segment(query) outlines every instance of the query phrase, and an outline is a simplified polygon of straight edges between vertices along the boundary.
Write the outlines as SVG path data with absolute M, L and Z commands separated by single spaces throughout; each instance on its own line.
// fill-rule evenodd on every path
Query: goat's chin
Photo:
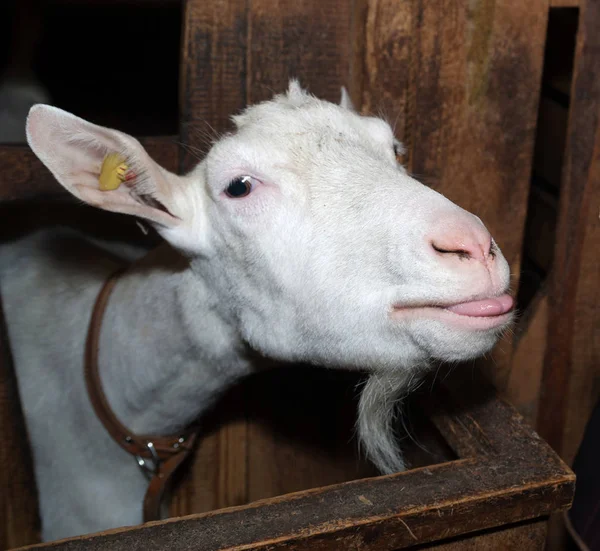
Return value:
M 460 327 L 437 320 L 424 320 L 414 321 L 411 325 L 413 337 L 432 359 L 446 361 L 465 361 L 474 359 L 487 353 L 495 346 L 503 333 L 510 327 L 513 317 L 510 313 L 497 323 L 492 324 L 488 327 L 478 328 Z

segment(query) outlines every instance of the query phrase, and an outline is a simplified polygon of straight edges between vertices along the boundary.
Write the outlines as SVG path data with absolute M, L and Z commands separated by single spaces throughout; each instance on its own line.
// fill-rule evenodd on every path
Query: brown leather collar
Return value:
M 174 473 L 190 453 L 198 436 L 198 427 L 190 427 L 178 434 L 169 436 L 143 435 L 136 435 L 121 423 L 114 414 L 103 391 L 98 369 L 98 354 L 100 333 L 104 312 L 111 293 L 122 272 L 118 272 L 108 279 L 99 293 L 92 314 L 87 338 L 84 369 L 88 394 L 97 416 L 113 439 L 126 451 L 135 457 L 138 464 L 149 477 L 150 482 L 144 499 L 143 510 L 144 522 L 160 519 L 160 505 L 168 485 Z

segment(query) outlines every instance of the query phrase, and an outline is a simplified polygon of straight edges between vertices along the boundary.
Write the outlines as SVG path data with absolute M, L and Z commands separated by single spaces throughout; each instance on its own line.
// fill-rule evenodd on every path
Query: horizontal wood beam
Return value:
M 574 492 L 574 475 L 543 441 L 539 439 L 512 407 L 493 396 L 472 407 L 465 407 L 465 396 L 470 396 L 471 389 L 463 385 L 460 389 L 438 391 L 432 403 L 441 409 L 435 416 L 439 429 L 457 451 L 474 457 L 462 457 L 457 460 L 392 475 L 360 480 L 299 492 L 218 511 L 40 545 L 31 548 L 52 550 L 139 549 L 153 548 L 218 550 L 265 550 L 322 551 L 332 549 L 360 549 L 364 551 L 378 551 L 407 548 L 419 544 L 541 517 L 569 507 Z

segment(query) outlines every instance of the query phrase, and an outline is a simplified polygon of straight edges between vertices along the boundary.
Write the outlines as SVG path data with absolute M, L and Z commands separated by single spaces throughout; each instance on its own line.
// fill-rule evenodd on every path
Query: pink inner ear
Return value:
M 100 191 L 99 189 L 86 185 L 75 185 L 76 190 L 75 193 L 80 199 L 93 206 L 114 212 L 127 214 L 139 217 L 166 227 L 174 227 L 180 224 L 181 220 L 164 211 L 140 203 L 131 196 L 126 188 L 108 191 Z

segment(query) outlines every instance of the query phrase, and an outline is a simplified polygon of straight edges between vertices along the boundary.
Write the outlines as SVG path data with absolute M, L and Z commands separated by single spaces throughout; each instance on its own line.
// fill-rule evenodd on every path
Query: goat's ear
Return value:
M 353 111 L 355 111 L 355 109 L 349 94 L 347 90 L 343 85 L 341 88 L 341 93 L 340 106 L 343 108 Z
M 174 227 L 181 222 L 174 199 L 174 193 L 181 184 L 181 179 L 165 170 L 152 160 L 137 140 L 123 133 L 93 124 L 55 107 L 38 104 L 31 108 L 26 125 L 27 140 L 31 148 L 61 184 L 77 198 L 91 205 L 107 210 L 137 216 L 164 227 Z M 124 158 L 131 178 L 115 189 L 104 191 L 100 189 L 99 177 L 104 160 L 109 153 L 115 153 Z

